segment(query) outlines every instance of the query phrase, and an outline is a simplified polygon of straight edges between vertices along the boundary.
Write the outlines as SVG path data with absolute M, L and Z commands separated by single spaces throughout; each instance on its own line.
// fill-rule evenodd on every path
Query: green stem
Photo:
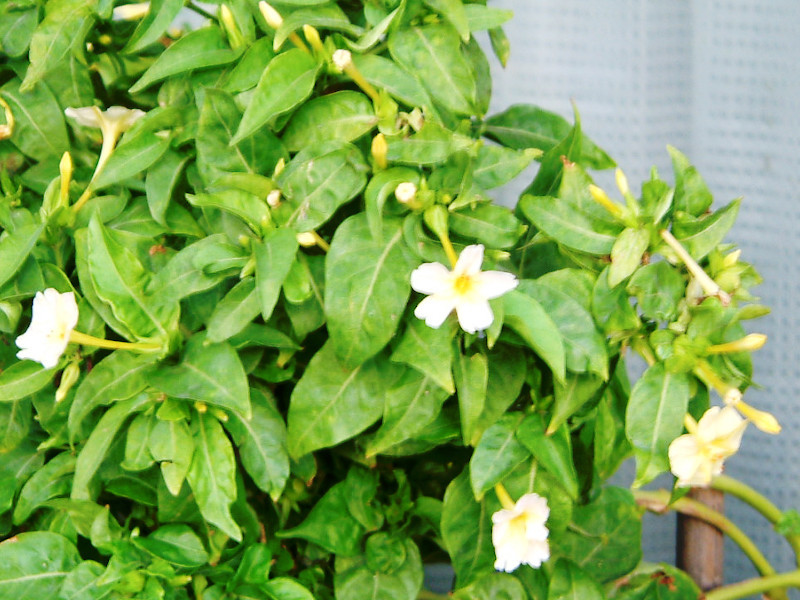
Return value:
M 215 19 L 215 16 L 208 12 L 204 9 L 202 7 L 198 6 L 192 2 L 187 2 L 186 7 L 200 15 L 206 18 L 213 20 Z
M 768 521 L 774 525 L 780 522 L 783 517 L 783 512 L 764 496 L 744 483 L 728 476 L 722 475 L 713 478 L 710 487 L 729 494 L 747 503 L 765 517 Z M 800 567 L 800 535 L 788 533 L 785 537 L 795 552 L 798 567 Z
M 161 346 L 157 344 L 147 343 L 137 343 L 121 342 L 99 338 L 73 330 L 69 336 L 69 341 L 72 343 L 110 349 L 136 350 L 143 351 L 153 351 L 160 350 Z
M 697 501 L 687 497 L 681 498 L 670 504 L 670 494 L 666 490 L 650 491 L 640 491 L 633 491 L 637 503 L 654 512 L 663 513 L 671 509 L 690 516 L 698 518 L 716 527 L 736 543 L 753 564 L 761 576 L 775 575 L 774 569 L 751 539 L 737 526 L 722 514 Z M 772 596 L 776 600 L 788 600 L 785 594 L 777 592 Z
M 767 593 L 771 590 L 778 590 L 788 587 L 800 587 L 800 569 L 787 573 L 772 575 L 746 580 L 742 582 L 721 587 L 706 593 L 705 600 L 734 600 L 747 597 L 761 593 Z

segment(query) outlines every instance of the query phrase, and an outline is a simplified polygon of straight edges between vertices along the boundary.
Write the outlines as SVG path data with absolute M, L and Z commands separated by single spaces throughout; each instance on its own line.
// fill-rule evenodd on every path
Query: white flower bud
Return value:
M 296 235 L 297 240 L 299 245 L 303 247 L 312 247 L 316 245 L 317 241 L 316 237 L 313 232 L 303 232 Z
M 268 193 L 267 198 L 267 204 L 273 208 L 277 208 L 281 203 L 281 190 L 275 189 Z
M 345 49 L 337 49 L 332 56 L 332 60 L 334 64 L 338 70 L 343 71 L 352 64 L 352 57 L 351 52 Z
M 397 185 L 395 191 L 395 195 L 398 201 L 399 202 L 405 204 L 411 202 L 415 199 L 417 191 L 417 186 L 412 182 L 404 182 Z

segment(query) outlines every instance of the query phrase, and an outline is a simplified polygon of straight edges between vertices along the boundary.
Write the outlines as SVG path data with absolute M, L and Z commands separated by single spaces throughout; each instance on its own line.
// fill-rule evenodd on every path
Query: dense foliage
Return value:
M 686 412 L 700 420 L 713 387 L 733 405 L 748 407 L 729 393 L 750 385 L 751 366 L 741 321 L 764 313 L 747 292 L 759 277 L 723 240 L 737 214 L 738 200 L 713 211 L 711 194 L 685 156 L 673 149 L 674 186 L 654 172 L 635 195 L 618 175 L 622 204 L 592 185 L 588 170 L 613 168 L 613 160 L 582 133 L 577 112 L 573 123 L 533 106 L 521 105 L 487 117 L 491 84 L 488 61 L 472 34 L 485 29 L 500 62 L 509 51 L 500 27 L 511 15 L 475 0 L 281 0 L 273 12 L 251 0 L 230 0 L 196 30 L 169 30 L 184 0 L 156 0 L 140 15 L 109 0 L 16 0 L 0 6 L 0 97 L 5 105 L 0 178 L 0 535 L 0 596 L 18 599 L 141 599 L 402 600 L 434 596 L 423 589 L 423 562 L 450 562 L 455 570 L 455 599 L 686 598 L 698 592 L 688 577 L 671 567 L 640 568 L 641 511 L 631 491 L 604 484 L 624 460 L 635 455 L 638 487 L 669 468 L 668 447 L 683 431 Z M 427 262 L 448 265 L 477 244 L 484 247 L 483 269 L 513 273 L 519 284 L 490 302 L 492 325 L 468 334 L 460 311 L 435 328 L 413 314 L 425 296 L 412 289 L 412 273 Z M 514 500 L 532 492 L 547 500 L 550 558 L 540 567 L 496 573 L 491 521 L 506 492 Z M 51 366 L 17 358 L 16 339 L 29 327 L 33 295 L 49 288 L 75 296 L 78 314 Z M 515 178 L 536 160 L 537 173 L 513 211 L 491 202 L 491 191 Z M 624 359 L 633 350 L 650 365 L 631 389 Z

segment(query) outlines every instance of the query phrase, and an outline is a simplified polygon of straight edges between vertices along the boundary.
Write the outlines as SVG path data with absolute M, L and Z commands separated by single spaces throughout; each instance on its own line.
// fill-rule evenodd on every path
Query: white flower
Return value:
M 708 486 L 714 476 L 721 474 L 724 461 L 738 450 L 747 421 L 741 418 L 736 410 L 731 406 L 709 408 L 697 424 L 688 414 L 685 422 L 689 433 L 680 436 L 670 444 L 668 452 L 671 472 L 678 477 L 677 486 L 682 487 L 696 486 L 701 487 Z
M 41 292 L 37 292 L 33 300 L 32 315 L 32 320 L 27 331 L 16 339 L 16 345 L 21 349 L 17 354 L 17 358 L 33 360 L 40 363 L 46 368 L 52 368 L 56 366 L 69 341 L 70 335 L 78 320 L 78 307 L 73 292 L 60 293 L 52 287 Z
M 150 2 L 138 2 L 140 3 L 135 3 L 118 6 L 113 9 L 112 16 L 113 20 L 137 20 L 147 16 L 150 10 Z
M 337 69 L 340 71 L 344 71 L 352 62 L 352 55 L 349 50 L 341 49 L 337 49 L 332 56 L 332 61 Z
M 453 270 L 449 271 L 445 266 L 439 263 L 424 263 L 411 273 L 411 286 L 414 290 L 428 295 L 416 308 L 414 314 L 432 328 L 439 328 L 450 313 L 455 309 L 461 327 L 467 332 L 472 333 L 486 329 L 492 324 L 494 316 L 488 301 L 498 297 L 515 288 L 518 284 L 516 277 L 510 273 L 497 271 L 480 271 L 484 250 L 483 245 L 472 245 L 464 248 Z
M 65 111 L 66 116 L 74 119 L 79 125 L 101 129 L 104 139 L 117 139 L 121 133 L 127 131 L 137 121 L 145 115 L 144 111 L 137 109 L 130 109 L 120 106 L 111 106 L 104 112 L 95 106 L 76 108 L 69 107 Z
M 416 197 L 417 191 L 417 186 L 412 182 L 401 182 L 395 189 L 395 195 L 399 203 L 406 204 L 413 201 Z
M 534 492 L 522 496 L 511 509 L 500 509 L 492 515 L 492 540 L 496 553 L 495 569 L 510 572 L 516 570 L 522 563 L 537 568 L 551 556 L 547 539 L 549 532 L 545 524 L 549 515 L 547 500 Z

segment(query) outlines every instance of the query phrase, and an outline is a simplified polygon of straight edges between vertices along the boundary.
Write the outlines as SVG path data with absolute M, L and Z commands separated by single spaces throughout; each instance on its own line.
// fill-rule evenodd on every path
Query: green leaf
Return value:
M 564 381 L 566 366 L 565 344 L 559 329 L 539 302 L 530 296 L 516 290 L 513 290 L 503 296 L 504 316 L 504 324 L 520 335 L 523 339 L 552 370 L 555 377 L 560 381 Z
M 278 301 L 281 289 L 291 269 L 298 250 L 298 245 L 295 232 L 290 229 L 274 229 L 267 233 L 262 242 L 254 242 L 253 246 L 256 263 L 255 276 L 257 297 L 264 322 L 269 320 Z
M 478 443 L 476 438 L 479 433 L 480 427 L 479 419 L 483 412 L 486 405 L 488 378 L 488 362 L 485 355 L 477 353 L 468 357 L 456 351 L 453 369 L 458 401 L 462 434 L 462 438 L 465 444 Z
M 702 177 L 694 166 L 690 164 L 688 158 L 674 147 L 667 146 L 672 162 L 673 170 L 675 177 L 675 189 L 673 202 L 676 211 L 682 211 L 698 217 L 706 212 L 711 206 L 713 199 L 712 195 Z
M 300 583 L 287 577 L 276 577 L 262 584 L 261 586 L 271 598 L 278 598 L 281 600 L 314 600 L 314 597 L 308 589 Z
M 288 164 L 277 180 L 286 200 L 274 215 L 299 232 L 313 231 L 331 218 L 338 208 L 356 196 L 366 185 L 365 173 L 368 169 L 360 150 L 349 144 L 323 141 L 299 152 Z
M 35 30 L 30 43 L 29 60 L 30 64 L 21 87 L 21 91 L 29 91 L 47 74 L 59 68 L 72 52 L 81 52 L 85 39 L 94 23 L 95 17 L 92 11 L 94 1 L 86 2 L 79 0 L 55 0 L 46 4 L 45 17 Z
M 201 110 L 197 133 L 198 168 L 206 184 L 211 185 L 228 173 L 270 173 L 281 158 L 288 159 L 288 155 L 282 143 L 266 127 L 250 133 L 247 137 L 234 134 L 244 121 L 247 115 L 243 116 L 234 99 L 229 93 L 216 89 L 206 89 Z
M 388 144 L 387 159 L 391 162 L 417 166 L 424 165 L 432 165 L 444 162 L 457 151 L 466 147 L 472 143 L 470 139 L 462 137 L 431 121 L 426 121 L 424 125 L 420 131 L 408 137 L 391 137 L 387 139 Z
M 122 51 L 123 53 L 132 54 L 139 52 L 148 46 L 158 41 L 175 19 L 183 6 L 183 0 L 153 0 L 150 5 L 148 14 L 140 21 L 132 35 L 128 39 Z
M 676 215 L 673 225 L 673 234 L 695 260 L 701 260 L 721 243 L 734 224 L 737 217 L 741 200 L 737 199 L 720 209 L 713 212 L 709 215 L 700 217 L 695 219 L 687 215 Z
M 86 416 L 95 408 L 131 398 L 147 387 L 147 375 L 153 367 L 154 355 L 132 353 L 118 350 L 99 361 L 79 384 L 70 408 L 68 422 L 71 439 L 75 439 Z
M 372 103 L 363 93 L 347 90 L 313 98 L 301 106 L 293 115 L 282 135 L 282 139 L 289 151 L 295 152 L 308 146 L 321 139 L 349 142 L 355 140 L 370 131 L 378 122 Z
M 0 264 L 0 286 L 5 284 L 19 271 L 41 236 L 44 226 L 40 224 L 30 224 L 21 226 L 0 239 L 0 256 L 3 260 Z
M 476 502 L 466 468 L 461 474 L 450 482 L 445 493 L 441 523 L 441 532 L 445 548 L 450 556 L 457 579 L 456 588 L 462 588 L 489 572 L 493 571 L 495 555 L 491 539 L 492 524 L 487 499 Z
M 346 560 L 337 558 L 334 579 L 335 594 L 338 600 L 415 600 L 422 588 L 423 580 L 423 568 L 419 550 L 414 542 L 409 539 L 390 538 L 388 533 L 380 532 L 371 536 L 367 541 L 365 558 Z
M 455 390 L 452 373 L 453 353 L 452 339 L 455 333 L 453 329 L 445 326 L 436 329 L 426 326 L 422 320 L 412 319 L 391 355 L 391 360 L 409 365 L 430 378 L 449 394 L 453 394 Z
M 515 245 L 527 228 L 517 219 L 508 208 L 483 202 L 472 207 L 466 207 L 449 213 L 449 226 L 451 231 L 461 236 L 475 240 L 491 248 L 509 248 Z
M 453 600 L 494 600 L 498 599 L 509 600 L 526 600 L 530 597 L 520 580 L 509 574 L 503 573 L 487 573 L 468 586 L 458 590 L 452 595 Z M 532 596 L 537 600 L 541 596 Z
M 275 50 L 279 49 L 288 38 L 290 34 L 307 24 L 316 28 L 343 32 L 355 37 L 363 34 L 363 29 L 351 23 L 346 14 L 335 4 L 319 5 L 294 11 L 285 16 L 281 25 L 276 31 L 273 47 Z
M 219 528 L 230 537 L 237 541 L 242 541 L 242 532 L 231 516 L 230 508 L 237 495 L 236 476 L 236 464 L 232 446 L 219 422 L 209 414 L 196 413 L 192 420 L 191 428 L 195 443 L 195 450 L 187 476 L 187 480 L 194 494 L 197 504 L 204 519 Z
M 156 557 L 160 558 L 179 568 L 194 568 L 202 566 L 208 562 L 209 556 L 199 536 L 187 525 L 180 523 L 174 523 L 161 526 L 145 538 L 141 536 L 133 538 L 134 544 Z
M 518 104 L 486 119 L 484 135 L 508 147 L 520 150 L 528 148 L 534 148 L 547 152 L 554 148 L 570 134 L 571 124 L 558 114 L 527 104 Z M 614 162 L 607 154 L 581 133 L 580 155 L 571 159 L 593 169 L 606 169 L 615 166 Z
M 251 411 L 247 377 L 238 355 L 228 343 L 210 343 L 204 340 L 204 336 L 195 334 L 188 342 L 184 350 L 182 362 L 178 365 L 173 367 L 161 365 L 148 375 L 148 383 L 171 397 L 190 399 L 203 402 L 239 413 L 249 420 Z
M 168 337 L 167 329 L 177 320 L 178 307 L 177 302 L 169 303 L 167 298 L 154 298 L 145 293 L 150 277 L 136 256 L 115 238 L 114 233 L 103 226 L 95 213 L 89 225 L 87 239 L 87 257 L 88 269 L 98 297 L 106 303 L 115 317 L 139 338 L 158 337 L 163 343 Z
M 80 500 L 84 499 L 89 500 L 94 499 L 97 495 L 90 489 L 91 481 L 104 459 L 109 448 L 116 438 L 117 433 L 127 419 L 134 413 L 139 411 L 152 402 L 151 396 L 145 392 L 134 397 L 118 402 L 103 415 L 95 427 L 78 455 L 72 487 L 71 498 Z
M 523 280 L 517 290 L 532 297 L 543 307 L 558 329 L 563 340 L 566 359 L 566 368 L 577 373 L 594 373 L 607 380 L 609 374 L 608 357 L 605 341 L 596 328 L 591 315 L 582 305 L 567 294 L 553 287 L 528 280 Z
M 680 435 L 683 429 L 683 421 L 687 411 L 690 393 L 688 374 L 674 374 L 667 372 L 663 363 L 657 363 L 649 367 L 633 387 L 626 411 L 626 433 L 636 452 L 637 462 L 637 475 L 635 485 L 642 485 L 650 481 L 668 467 L 667 451 L 670 443 Z
M 547 598 L 554 600 L 604 600 L 605 597 L 602 590 L 598 585 L 585 571 L 569 560 L 559 559 L 555 567 L 549 586 Z
M 63 112 L 49 87 L 42 84 L 26 91 L 21 91 L 19 79 L 13 78 L 0 88 L 0 94 L 11 109 L 15 122 L 10 141 L 26 155 L 37 161 L 44 161 L 49 158 L 57 159 L 70 147 Z
M 0 454 L 4 455 L 8 452 L 15 449 L 27 438 L 32 424 L 33 418 L 30 402 L 26 400 L 18 400 L 9 402 L 0 402 Z M 0 500 L 0 513 L 3 513 L 2 503 Z M 2 494 L 2 488 L 0 488 L 0 497 Z
M 525 217 L 539 229 L 560 244 L 574 250 L 600 256 L 610 254 L 616 240 L 614 236 L 597 230 L 594 222 L 587 216 L 577 211 L 569 204 L 558 198 L 547 196 L 533 196 L 525 194 L 520 200 L 519 207 Z
M 13 58 L 18 58 L 27 52 L 33 34 L 38 24 L 38 7 L 32 6 L 26 9 L 12 4 L 6 4 L 2 9 L 0 20 L 0 46 L 5 54 Z
M 127 471 L 142 471 L 153 465 L 154 460 L 149 451 L 149 437 L 151 430 L 151 423 L 155 417 L 151 414 L 139 414 L 133 419 L 128 428 L 125 447 L 125 457 L 120 466 Z
M 638 507 L 630 491 L 616 487 L 605 487 L 597 498 L 589 504 L 574 508 L 572 526 L 552 544 L 557 544 L 562 554 L 574 562 L 594 580 L 601 583 L 612 581 L 627 574 L 638 565 L 642 557 L 641 544 L 641 519 Z
M 410 276 L 415 264 L 405 247 L 400 223 L 386 224 L 387 236 L 391 233 L 391 237 L 381 244 L 371 237 L 365 215 L 356 215 L 343 222 L 336 231 L 327 255 L 325 276 L 326 284 L 324 304 L 331 344 L 344 364 L 354 366 L 360 364 L 381 350 L 393 336 L 402 316 L 410 294 Z
M 389 13 L 379 22 L 361 36 L 358 41 L 354 42 L 347 38 L 343 39 L 350 49 L 362 53 L 367 52 L 380 42 L 384 38 L 391 27 L 399 20 L 398 15 L 402 16 L 404 5 L 400 3 L 393 11 Z
M 489 29 L 494 29 L 499 27 L 508 21 L 513 17 L 513 11 L 497 8 L 493 8 L 478 4 L 465 4 L 464 8 L 467 18 L 469 30 L 472 32 Z
M 564 488 L 573 500 L 577 500 L 579 492 L 579 483 L 572 452 L 572 447 L 569 429 L 564 424 L 549 435 L 546 432 L 546 424 L 541 414 L 534 413 L 527 416 L 519 426 L 516 432 L 516 437 L 533 456 Z
M 481 146 L 478 151 L 473 173 L 474 182 L 482 188 L 487 189 L 498 187 L 510 182 L 531 164 L 537 153 L 532 151 L 518 150 L 487 144 Z
M 148 440 L 148 448 L 153 459 L 159 463 L 164 481 L 170 493 L 174 496 L 179 496 L 182 486 L 190 467 L 195 448 L 194 438 L 185 420 L 156 420 L 151 421 L 151 428 Z
M 469 115 L 473 113 L 476 99 L 476 85 L 474 73 L 462 52 L 460 35 L 448 24 L 437 24 L 400 29 L 390 36 L 388 42 L 390 52 L 395 61 L 408 71 L 416 75 L 436 101 L 458 114 Z
M 362 74 L 367 81 L 378 88 L 385 90 L 396 99 L 411 107 L 426 108 L 426 114 L 433 109 L 433 103 L 427 91 L 413 75 L 392 60 L 375 54 L 359 54 L 352 57 L 354 64 Z
M 242 464 L 257 486 L 272 497 L 276 501 L 280 496 L 288 479 L 290 472 L 289 458 L 286 447 L 286 426 L 281 415 L 274 405 L 274 400 L 263 391 L 251 389 L 252 413 L 251 419 L 245 419 L 235 412 L 224 426 L 230 431 L 237 446 Z
M 31 395 L 43 388 L 52 381 L 56 369 L 45 369 L 37 362 L 27 360 L 14 363 L 0 373 L 0 403 L 13 402 Z
M 92 188 L 96 190 L 118 183 L 139 173 L 157 162 L 166 151 L 170 144 L 170 137 L 161 137 L 152 132 L 145 131 L 129 139 L 125 139 L 114 151 L 102 171 L 92 183 Z
M 332 446 L 361 432 L 379 419 L 383 411 L 382 402 L 375 402 L 385 388 L 389 363 L 377 357 L 354 368 L 349 368 L 340 360 L 330 340 L 314 355 L 292 393 L 288 416 L 288 447 L 290 456 L 298 458 L 317 449 Z
M 130 89 L 130 93 L 135 94 L 145 89 L 153 83 L 184 72 L 228 64 L 237 59 L 240 54 L 239 50 L 231 50 L 225 40 L 222 32 L 218 27 L 208 26 L 191 32 L 181 38 L 160 54 L 156 60 Z
M 58 534 L 44 531 L 20 533 L 0 545 L 0 595 L 9 599 L 13 598 L 18 600 L 57 598 L 62 584 L 67 574 L 80 563 L 81 559 L 76 547 L 66 538 Z
M 427 5 L 440 14 L 454 27 L 464 42 L 467 42 L 470 38 L 470 31 L 469 23 L 465 6 L 461 0 L 424 0 Z
M 663 563 L 647 565 L 645 569 L 639 569 L 620 586 L 614 597 L 620 600 L 639 600 L 653 598 L 660 600 L 681 600 L 687 598 L 700 598 L 704 595 L 697 585 L 687 573 L 673 566 Z
M 55 497 L 68 495 L 71 489 L 72 477 L 75 470 L 76 462 L 76 457 L 68 452 L 62 452 L 54 457 L 32 475 L 23 485 L 16 502 L 13 513 L 13 522 L 17 525 L 24 523 L 34 511 L 41 507 L 45 502 Z
M 215 343 L 222 342 L 239 333 L 260 313 L 260 307 L 253 277 L 247 277 L 235 285 L 216 305 L 207 323 L 207 337 L 210 342 Z
M 618 237 L 611 251 L 611 264 L 608 274 L 608 283 L 612 288 L 626 279 L 641 265 L 643 255 L 649 246 L 650 238 L 650 232 L 645 229 L 626 228 Z
M 269 63 L 260 78 L 231 143 L 236 144 L 260 129 L 265 125 L 273 125 L 276 118 L 298 106 L 311 95 L 320 65 L 313 57 L 299 49 L 293 48 L 276 56 Z
M 191 205 L 198 207 L 218 209 L 234 215 L 243 221 L 255 232 L 260 233 L 264 225 L 269 222 L 269 210 L 267 205 L 261 198 L 244 191 L 232 189 L 222 192 L 192 195 L 187 193 L 186 198 Z
M 166 219 L 167 211 L 181 175 L 188 159 L 177 152 L 169 150 L 162 155 L 161 159 L 147 171 L 145 185 L 148 207 L 151 215 L 156 222 L 164 226 L 168 226 Z
M 366 216 L 372 236 L 376 241 L 383 241 L 383 213 L 385 204 L 390 195 L 392 195 L 399 184 L 409 182 L 418 185 L 420 177 L 416 170 L 404 167 L 393 167 L 376 173 L 370 180 L 365 191 L 365 208 Z
M 554 400 L 553 413 L 548 428 L 548 433 L 556 432 L 568 419 L 596 397 L 597 392 L 603 383 L 598 377 L 586 374 L 575 374 L 569 373 L 564 382 L 555 382 L 554 389 Z
M 591 305 L 593 317 L 606 335 L 626 331 L 630 331 L 638 329 L 641 323 L 636 311 L 631 304 L 628 294 L 624 287 L 619 286 L 612 288 L 608 282 L 608 276 L 609 268 L 607 267 L 598 276 L 591 295 Z
M 385 392 L 385 404 L 383 422 L 373 438 L 367 443 L 366 456 L 371 457 L 412 438 L 423 431 L 432 423 L 439 413 L 449 394 L 435 384 L 430 378 L 413 369 L 407 369 L 403 376 Z
M 488 381 L 486 389 L 486 399 L 481 413 L 472 429 L 472 434 L 468 441 L 473 446 L 477 445 L 484 431 L 498 421 L 520 397 L 520 392 L 525 381 L 526 359 L 518 349 L 504 344 L 500 344 L 494 347 L 488 355 Z
M 636 271 L 629 281 L 626 287 L 627 294 L 637 297 L 638 308 L 645 317 L 654 320 L 670 322 L 678 316 L 679 304 L 685 295 L 685 283 L 683 278 L 676 268 L 665 261 L 659 261 L 642 267 Z
M 484 432 L 470 460 L 469 466 L 471 486 L 477 500 L 481 499 L 486 492 L 500 482 L 515 468 L 529 457 L 530 453 L 526 447 L 517 440 L 516 433 L 523 417 L 520 413 L 509 413 L 504 415 Z

